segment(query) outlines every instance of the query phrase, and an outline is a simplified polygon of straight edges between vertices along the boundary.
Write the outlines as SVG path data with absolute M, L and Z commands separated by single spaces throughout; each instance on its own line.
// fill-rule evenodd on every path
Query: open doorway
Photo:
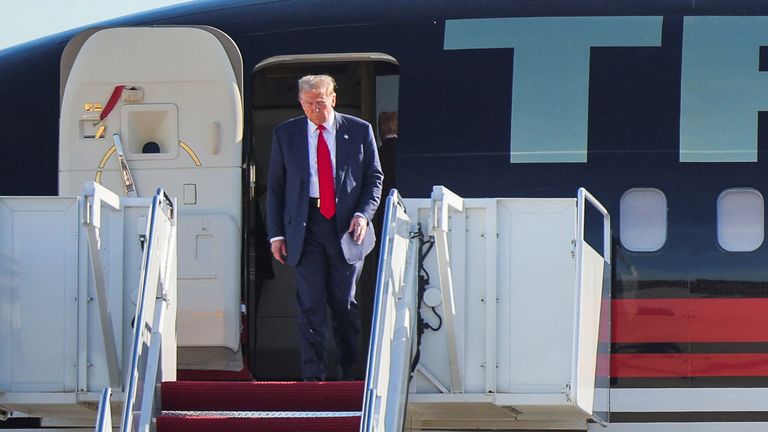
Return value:
M 265 230 L 266 196 L 269 162 L 273 128 L 285 120 L 304 115 L 298 101 L 297 80 L 307 74 L 327 74 L 333 76 L 337 84 L 337 111 L 361 118 L 371 123 L 377 136 L 382 166 L 386 177 L 382 203 L 394 183 L 396 136 L 396 118 L 398 107 L 399 68 L 395 59 L 386 55 L 374 53 L 355 54 L 284 56 L 268 59 L 258 65 L 251 74 L 252 89 L 250 110 L 246 119 L 251 125 L 247 163 L 249 178 L 244 199 L 246 223 L 246 278 L 244 298 L 248 309 L 247 329 L 248 339 L 246 343 L 249 368 L 257 380 L 297 380 L 301 378 L 296 325 L 296 306 L 293 270 L 274 261 L 269 253 Z M 363 376 L 370 331 L 378 255 L 378 247 L 367 257 L 356 295 L 361 311 L 361 347 L 358 376 Z M 330 368 L 326 376 L 335 377 L 335 348 L 330 334 L 326 354 Z M 381 209 L 373 223 L 380 223 Z M 383 119 L 380 129 L 378 118 Z

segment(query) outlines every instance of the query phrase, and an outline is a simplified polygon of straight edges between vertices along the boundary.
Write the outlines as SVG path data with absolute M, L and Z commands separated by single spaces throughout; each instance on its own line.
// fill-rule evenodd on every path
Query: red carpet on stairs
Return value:
M 360 416 L 355 417 L 311 418 L 216 418 L 212 417 L 200 418 L 160 417 L 157 422 L 157 432 L 164 432 L 298 432 L 358 432 L 360 427 Z
M 360 411 L 362 407 L 363 381 L 310 382 L 162 382 L 162 410 L 167 411 Z
M 359 431 L 360 415 L 355 415 L 361 411 L 364 385 L 363 381 L 315 382 L 229 382 L 207 381 L 162 382 L 161 399 L 163 415 L 157 419 L 157 432 L 253 431 L 266 432 L 296 431 L 300 432 Z M 297 417 L 292 416 L 295 412 L 308 413 Z M 289 412 L 290 416 L 278 412 Z M 340 416 L 333 416 L 337 411 Z

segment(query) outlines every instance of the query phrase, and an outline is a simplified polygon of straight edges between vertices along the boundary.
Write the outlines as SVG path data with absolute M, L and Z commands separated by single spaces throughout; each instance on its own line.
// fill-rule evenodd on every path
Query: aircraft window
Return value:
M 620 237 L 622 245 L 629 250 L 637 252 L 651 252 L 659 250 L 666 243 L 667 231 L 667 201 L 664 193 L 657 189 L 651 188 L 634 188 L 625 192 L 620 201 Z
M 764 198 L 756 189 L 729 189 L 720 194 L 717 203 L 717 235 L 719 245 L 728 252 L 752 252 L 762 245 L 764 238 Z

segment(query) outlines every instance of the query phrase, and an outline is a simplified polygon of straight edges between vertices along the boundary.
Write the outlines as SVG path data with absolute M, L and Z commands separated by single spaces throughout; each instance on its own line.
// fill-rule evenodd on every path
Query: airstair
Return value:
M 82 196 L 72 197 L 0 197 L 0 255 L 5 267 L 0 316 L 0 407 L 6 413 L 17 412 L 45 418 L 45 425 L 79 427 L 93 425 L 99 407 L 98 422 L 105 431 L 114 422 L 122 422 L 123 430 L 131 430 L 131 423 L 150 423 L 155 401 L 154 383 L 176 378 L 176 204 L 160 189 L 153 198 L 121 198 L 96 182 L 84 184 Z
M 396 191 L 388 198 L 377 282 L 377 295 L 365 382 L 192 382 L 175 380 L 176 215 L 173 201 L 160 190 L 153 199 L 120 197 L 96 183 L 86 183 L 80 197 L 0 198 L 0 246 L 9 277 L 3 309 L 0 391 L 2 409 L 50 418 L 51 424 L 91 425 L 98 406 L 97 430 L 108 430 L 120 423 L 120 430 L 195 431 L 290 431 L 505 430 L 586 429 L 588 422 L 603 424 L 608 420 L 610 221 L 602 206 L 582 188 L 575 199 L 462 199 L 443 187 L 435 187 L 431 199 L 401 200 Z M 587 205 L 602 222 L 599 245 L 590 244 Z
M 539 430 L 556 429 L 586 430 L 588 423 L 607 424 L 609 410 L 610 284 L 610 217 L 602 205 L 584 189 L 579 189 L 577 198 L 555 199 L 463 199 L 441 186 L 435 186 L 430 199 L 400 199 L 395 191 L 388 199 L 377 292 L 361 431 L 434 430 Z

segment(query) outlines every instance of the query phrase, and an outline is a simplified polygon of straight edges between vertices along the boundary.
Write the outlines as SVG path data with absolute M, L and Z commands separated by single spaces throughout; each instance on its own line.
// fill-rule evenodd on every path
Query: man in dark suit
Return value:
M 360 330 L 359 311 L 355 298 L 356 283 L 361 271 L 364 257 L 372 249 L 375 236 L 370 224 L 380 201 L 383 174 L 371 125 L 363 120 L 333 111 L 336 103 L 335 82 L 328 75 L 311 75 L 299 79 L 299 101 L 306 115 L 283 123 L 274 129 L 269 176 L 267 210 L 271 251 L 276 260 L 294 267 L 297 280 L 298 326 L 300 341 L 302 375 L 304 380 L 325 380 L 326 308 L 330 308 L 335 341 L 338 351 L 339 379 L 350 379 L 357 357 Z

